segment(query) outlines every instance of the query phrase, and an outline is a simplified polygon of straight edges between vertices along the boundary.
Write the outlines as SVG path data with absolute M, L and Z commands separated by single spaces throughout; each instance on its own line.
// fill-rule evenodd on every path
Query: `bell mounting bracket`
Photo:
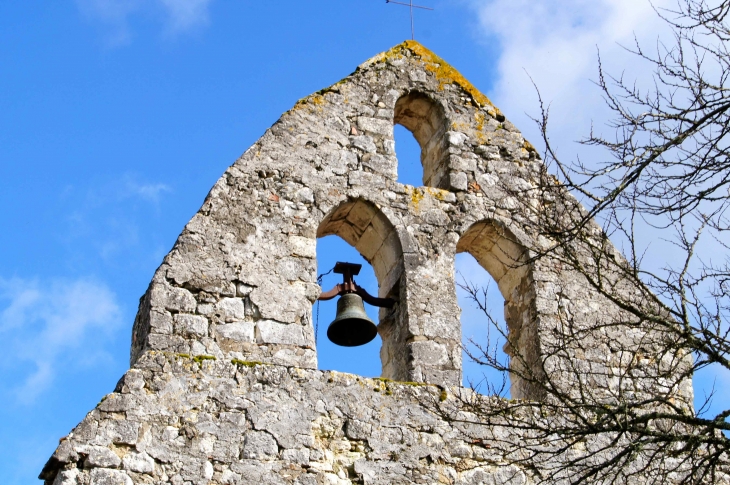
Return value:
M 349 293 L 354 293 L 358 295 L 367 303 L 373 306 L 387 308 L 391 308 L 395 305 L 395 300 L 391 298 L 380 298 L 372 296 L 364 289 L 356 284 L 353 277 L 359 274 L 362 265 L 358 264 L 343 262 L 337 262 L 333 270 L 335 273 L 343 275 L 343 282 L 334 286 L 331 290 L 324 292 L 319 296 L 318 300 L 323 301 L 329 300 L 341 295 Z

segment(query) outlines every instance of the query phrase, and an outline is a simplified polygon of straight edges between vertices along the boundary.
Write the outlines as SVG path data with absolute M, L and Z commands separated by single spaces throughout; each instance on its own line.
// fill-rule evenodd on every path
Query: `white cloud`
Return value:
M 539 115 L 538 99 L 530 78 L 534 80 L 544 100 L 551 105 L 551 139 L 567 160 L 579 153 L 585 156 L 591 152 L 574 142 L 587 136 L 593 120 L 599 129 L 604 125 L 609 114 L 605 108 L 600 90 L 593 82 L 598 78 L 598 51 L 606 71 L 618 75 L 625 71 L 629 79 L 646 77 L 648 66 L 624 48 L 634 46 L 634 35 L 644 48 L 651 49 L 659 36 L 666 35 L 666 27 L 656 14 L 648 0 L 569 0 L 536 2 L 527 0 L 501 0 L 481 1 L 473 0 L 472 5 L 478 12 L 485 42 L 497 42 L 502 49 L 496 69 L 496 84 L 491 97 L 513 123 L 536 145 L 540 145 L 540 136 L 531 117 Z M 658 0 L 653 2 L 656 7 L 672 5 L 671 0 Z
M 129 43 L 132 36 L 130 25 L 130 19 L 136 15 L 151 13 L 162 17 L 165 25 L 164 29 L 167 34 L 178 34 L 208 24 L 209 20 L 209 5 L 212 0 L 76 0 L 78 6 L 83 15 L 107 25 L 107 42 L 111 47 Z
M 128 20 L 129 16 L 139 9 L 143 4 L 142 0 L 77 0 L 78 7 L 83 14 L 89 18 L 97 20 L 106 25 L 109 29 L 106 34 L 106 42 L 111 46 L 116 46 L 128 43 L 131 39 L 131 34 L 129 29 Z
M 159 0 L 168 14 L 168 31 L 174 33 L 184 31 L 200 25 L 205 25 L 209 22 L 208 7 L 211 0 Z
M 538 2 L 526 0 L 468 0 L 479 16 L 481 29 L 478 34 L 485 43 L 497 42 L 501 53 L 495 69 L 495 83 L 490 98 L 536 147 L 541 145 L 541 137 L 531 117 L 539 116 L 539 106 L 532 80 L 541 92 L 543 100 L 550 105 L 549 139 L 564 161 L 574 160 L 578 154 L 585 163 L 597 163 L 607 153 L 580 145 L 576 142 L 588 136 L 592 123 L 598 132 L 610 136 L 607 124 L 612 115 L 605 106 L 600 89 L 593 83 L 598 77 L 598 55 L 599 51 L 604 71 L 616 77 L 623 76 L 629 86 L 635 79 L 640 87 L 651 80 L 652 66 L 626 50 L 637 43 L 648 53 L 656 52 L 657 40 L 669 38 L 668 45 L 672 45 L 671 32 L 654 10 L 670 9 L 677 6 L 675 0 L 600 0 L 549 0 Z M 694 380 L 697 404 L 715 387 L 712 413 L 730 398 L 730 373 L 715 366 L 698 373 Z M 639 234 L 652 248 L 653 265 L 660 266 L 672 261 L 672 246 L 659 241 L 655 230 Z M 466 266 L 462 271 L 470 271 Z
M 158 204 L 162 193 L 171 192 L 171 188 L 167 184 L 161 183 L 141 183 L 136 181 L 129 177 L 127 177 L 125 187 L 128 194 L 156 204 Z
M 72 358 L 79 348 L 86 347 L 92 363 L 105 354 L 99 346 L 100 337 L 108 334 L 118 328 L 121 322 L 120 310 L 113 292 L 104 284 L 91 279 L 39 281 L 14 278 L 0 280 L 0 335 L 5 343 L 4 359 L 0 364 L 5 367 L 12 366 L 15 374 L 22 376 L 15 384 L 15 392 L 20 402 L 31 402 L 52 385 L 56 368 L 77 360 Z

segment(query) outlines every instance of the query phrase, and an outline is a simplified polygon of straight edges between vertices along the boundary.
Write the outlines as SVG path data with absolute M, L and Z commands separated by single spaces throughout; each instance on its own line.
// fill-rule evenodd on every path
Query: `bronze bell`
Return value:
M 337 316 L 327 329 L 327 337 L 334 343 L 341 346 L 352 347 L 366 344 L 373 340 L 377 334 L 377 327 L 368 317 L 365 311 L 363 301 L 378 307 L 391 308 L 395 303 L 394 299 L 373 297 L 355 283 L 353 277 L 358 274 L 361 268 L 360 264 L 337 262 L 333 270 L 334 272 L 343 275 L 343 283 L 320 295 L 318 300 L 329 300 L 339 295 L 341 296 L 337 303 Z
M 377 334 L 377 327 L 368 317 L 365 311 L 363 301 L 361 297 L 354 293 L 348 293 L 341 296 L 337 303 L 337 310 L 336 319 L 328 326 L 327 335 L 330 340 L 337 345 L 349 347 L 358 346 L 366 344 L 373 340 Z

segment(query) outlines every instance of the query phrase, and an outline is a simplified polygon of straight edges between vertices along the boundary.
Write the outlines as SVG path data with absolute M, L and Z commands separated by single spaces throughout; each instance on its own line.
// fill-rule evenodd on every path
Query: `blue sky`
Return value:
M 298 99 L 340 80 L 364 60 L 410 37 L 408 9 L 378 0 L 321 1 L 129 0 L 65 0 L 50 2 L 1 2 L 0 12 L 0 240 L 0 335 L 6 347 L 0 355 L 0 476 L 6 484 L 32 483 L 57 444 L 114 385 L 128 367 L 130 332 L 138 302 L 158 265 L 222 172 Z M 554 104 L 555 139 L 570 156 L 583 149 L 572 143 L 586 133 L 592 118 L 601 116 L 600 98 L 590 80 L 595 77 L 595 47 L 600 43 L 606 64 L 623 68 L 633 66 L 616 46 L 640 25 L 647 40 L 658 34 L 646 4 L 627 0 L 506 1 L 422 0 L 433 12 L 416 11 L 416 38 L 456 67 L 499 106 L 535 142 L 538 138 L 527 115 L 537 112 L 528 72 Z M 379 375 L 378 342 L 344 353 L 322 341 L 335 304 L 320 306 L 320 367 L 371 375 Z M 418 148 L 406 130 L 396 132 L 402 182 L 419 181 Z M 338 254 L 337 259 L 356 261 L 360 255 L 328 237 L 319 243 L 320 253 Z M 480 327 L 464 301 L 464 336 L 479 335 Z M 471 278 L 487 275 L 463 257 L 456 266 Z M 359 282 L 374 291 L 374 279 L 366 268 Z M 321 258 L 320 272 L 328 271 L 334 262 Z M 468 375 L 477 380 L 481 372 L 468 366 Z M 323 282 L 328 289 L 337 279 Z

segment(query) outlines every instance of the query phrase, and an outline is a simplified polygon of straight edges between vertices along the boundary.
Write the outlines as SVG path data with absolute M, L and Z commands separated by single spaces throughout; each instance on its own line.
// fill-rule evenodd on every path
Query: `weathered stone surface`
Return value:
M 254 323 L 250 322 L 235 322 L 230 324 L 218 325 L 216 328 L 216 332 L 220 337 L 240 342 L 254 342 Z
M 92 467 L 111 468 L 118 467 L 121 463 L 121 459 L 111 450 L 109 448 L 96 446 L 88 448 L 88 455 L 84 463 L 85 467 L 92 468 Z
M 95 469 L 91 471 L 90 478 L 90 485 L 132 485 L 133 481 L 126 473 L 114 470 Z
M 70 470 L 64 470 L 58 473 L 57 478 L 53 481 L 53 485 L 77 485 L 78 481 L 79 470 L 74 468 Z
M 285 344 L 303 347 L 314 346 L 314 339 L 313 334 L 309 329 L 297 324 L 283 324 L 278 322 L 267 320 L 263 320 L 256 323 L 257 337 L 257 342 L 265 344 Z
M 174 327 L 177 334 L 188 337 L 203 337 L 207 335 L 208 321 L 205 317 L 185 314 L 176 314 L 174 320 L 175 324 Z
M 264 432 L 250 431 L 245 438 L 243 448 L 243 458 L 246 459 L 262 460 L 276 458 L 278 455 L 278 447 L 275 439 L 270 433 Z
M 154 472 L 155 466 L 154 460 L 147 453 L 135 453 L 133 452 L 126 455 L 123 460 L 123 468 L 130 471 L 147 474 Z
M 536 153 L 491 102 L 440 59 L 415 42 L 407 42 L 364 63 L 348 78 L 297 103 L 224 173 L 157 270 L 135 317 L 129 370 L 116 387 L 61 443 L 40 476 L 49 484 L 287 484 L 292 485 L 429 483 L 522 485 L 535 482 L 543 463 L 504 458 L 502 446 L 522 440 L 530 431 L 511 427 L 509 419 L 486 427 L 472 411 L 475 403 L 484 410 L 501 409 L 505 402 L 461 389 L 461 332 L 454 276 L 454 257 L 468 251 L 495 279 L 504 297 L 511 351 L 527 356 L 516 364 L 555 374 L 554 383 L 570 393 L 574 384 L 559 360 L 540 361 L 552 351 L 566 314 L 585 337 L 568 362 L 596 370 L 595 391 L 609 393 L 623 386 L 647 392 L 640 379 L 622 375 L 622 356 L 606 344 L 613 338 L 639 343 L 646 333 L 615 330 L 611 335 L 595 333 L 596 323 L 621 316 L 620 311 L 588 286 L 582 277 L 549 258 L 530 261 L 527 248 L 551 246 L 544 232 L 529 223 L 532 209 L 552 205 L 533 189 L 544 168 Z M 322 289 L 317 284 L 316 239 L 333 234 L 344 238 L 372 264 L 379 283 L 379 296 L 395 298 L 397 305 L 379 313 L 384 381 L 318 370 L 311 309 Z M 398 184 L 392 124 L 409 128 L 422 148 L 423 188 Z M 540 390 L 513 375 L 511 397 L 540 399 Z M 691 403 L 690 379 L 674 393 Z

